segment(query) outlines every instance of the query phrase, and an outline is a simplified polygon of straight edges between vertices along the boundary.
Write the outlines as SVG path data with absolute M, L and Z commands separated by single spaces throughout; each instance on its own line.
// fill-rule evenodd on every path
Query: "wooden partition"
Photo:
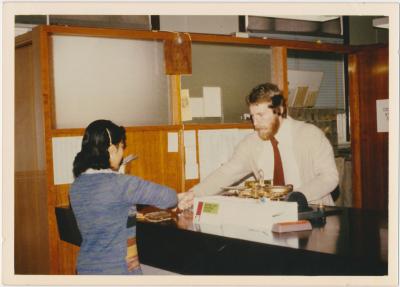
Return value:
M 370 209 L 384 210 L 388 210 L 388 172 L 389 162 L 388 153 L 389 141 L 388 132 L 377 132 L 377 100 L 388 99 L 389 95 L 388 89 L 389 85 L 388 71 L 389 67 L 388 46 L 376 45 L 378 46 L 364 47 L 349 56 L 350 105 L 351 120 L 353 167 L 353 184 L 354 206 Z

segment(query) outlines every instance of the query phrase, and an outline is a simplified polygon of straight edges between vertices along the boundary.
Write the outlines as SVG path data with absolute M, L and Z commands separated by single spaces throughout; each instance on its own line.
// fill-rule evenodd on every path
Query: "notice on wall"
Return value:
M 377 121 L 377 132 L 388 132 L 389 130 L 389 100 L 387 99 L 376 100 Z
M 186 180 L 193 179 L 197 179 L 199 178 L 198 173 L 198 164 L 196 163 L 185 163 L 185 178 Z
M 168 152 L 178 152 L 178 133 L 176 132 L 168 132 Z
M 185 178 L 188 179 L 197 179 L 198 177 L 198 165 L 196 155 L 196 133 L 193 129 L 189 131 L 184 131 L 184 135 L 185 157 Z
M 199 170 L 200 179 L 203 179 L 230 159 L 236 146 L 244 137 L 253 132 L 252 129 L 217 129 L 213 130 L 198 130 Z
M 72 183 L 74 179 L 72 170 L 73 168 L 73 162 L 77 153 L 81 150 L 82 136 L 75 137 L 56 137 L 52 138 L 53 161 L 54 185 L 64 184 L 68 184 Z
M 221 117 L 222 115 L 221 91 L 221 87 L 203 87 L 204 112 L 204 116 L 207 117 Z
M 193 130 L 187 130 L 185 131 L 184 132 L 184 146 L 187 147 L 196 147 L 196 132 Z
M 191 109 L 191 113 L 192 117 L 204 117 L 204 111 L 203 102 L 203 98 L 201 97 L 190 97 L 189 100 L 189 105 Z

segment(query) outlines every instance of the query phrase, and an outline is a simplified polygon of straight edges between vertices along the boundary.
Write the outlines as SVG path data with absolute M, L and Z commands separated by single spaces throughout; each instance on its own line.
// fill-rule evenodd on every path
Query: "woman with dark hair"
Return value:
M 177 203 L 177 196 L 175 191 L 167 187 L 129 175 L 125 175 L 118 172 L 122 161 L 126 140 L 125 129 L 108 120 L 98 120 L 93 122 L 86 128 L 83 139 L 81 151 L 76 155 L 73 165 L 73 171 L 75 178 L 70 190 L 70 200 L 82 237 L 82 242 L 80 248 L 77 265 L 77 274 L 120 274 L 129 275 L 142 274 L 137 254 L 135 235 L 136 231 L 135 227 L 131 228 L 126 227 L 129 212 L 138 204 L 147 204 L 162 208 L 174 207 Z

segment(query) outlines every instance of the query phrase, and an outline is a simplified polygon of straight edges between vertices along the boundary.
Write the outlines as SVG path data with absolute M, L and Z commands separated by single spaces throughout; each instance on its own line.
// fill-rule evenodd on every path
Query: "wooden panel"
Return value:
M 317 51 L 321 51 L 343 53 L 347 53 L 351 52 L 351 48 L 349 46 L 338 44 L 321 43 L 304 41 L 289 40 L 275 39 L 249 38 L 245 38 L 230 36 L 221 35 L 203 34 L 190 33 L 191 38 L 193 42 L 205 42 L 218 43 L 235 44 L 248 45 L 271 46 L 284 47 L 292 49 L 300 50 Z
M 353 56 L 350 59 L 350 85 L 354 84 L 354 79 L 358 80 L 358 86 L 351 88 L 351 99 L 352 109 L 357 107 L 356 113 L 351 115 L 352 127 L 354 123 L 357 132 L 358 127 L 360 133 L 352 134 L 353 152 L 354 154 L 359 153 L 356 158 L 357 162 L 354 169 L 357 169 L 354 174 L 357 184 L 362 184 L 359 188 L 361 193 L 362 208 L 373 209 L 387 210 L 388 206 L 388 133 L 377 133 L 376 106 L 376 99 L 388 99 L 388 48 L 377 47 L 376 49 L 368 49 L 358 52 Z M 354 66 L 355 59 L 356 60 L 355 71 L 351 70 Z M 360 197 L 358 193 L 356 200 L 360 202 Z M 356 77 L 353 77 L 352 73 L 356 73 Z M 353 149 L 359 146 L 359 150 Z M 357 117 L 358 112 L 358 119 L 353 117 Z
M 166 74 L 171 75 L 191 74 L 192 72 L 191 46 L 191 41 L 189 33 L 175 33 L 173 39 L 165 40 L 164 45 L 164 52 L 165 70 Z
M 170 110 L 172 113 L 172 124 L 181 124 L 182 122 L 181 109 L 181 96 L 180 92 L 181 88 L 181 80 L 180 75 L 171 75 L 169 81 L 170 79 L 170 99 L 171 105 Z
M 276 39 L 246 38 L 231 36 L 193 33 L 185 33 L 190 40 L 194 42 L 202 42 L 219 43 L 245 45 L 274 46 L 292 49 L 314 51 L 321 51 L 343 53 L 348 53 L 352 51 L 352 48 L 346 45 L 314 42 Z M 173 40 L 177 32 L 149 31 L 126 29 L 115 29 L 93 28 L 54 26 L 48 25 L 50 26 L 43 26 L 46 31 L 50 33 L 69 35 L 88 35 L 100 37 L 135 39 Z
M 32 45 L 32 33 L 30 32 L 26 32 L 28 33 L 25 33 L 16 37 L 15 40 L 15 48 L 20 48 L 27 45 Z
M 54 192 L 56 196 L 56 202 L 55 206 L 59 207 L 60 206 L 68 206 L 70 202 L 69 201 L 69 194 L 70 184 L 61 184 L 63 185 L 58 185 L 54 186 Z
M 351 125 L 350 123 L 351 133 L 352 164 L 353 165 L 352 172 L 352 180 L 353 202 L 353 207 L 361 208 L 362 204 L 362 178 L 361 171 L 362 167 L 361 162 L 361 139 L 360 130 L 361 126 L 360 117 L 360 107 L 359 100 L 360 96 L 359 91 L 359 82 L 358 73 L 357 56 L 354 54 L 350 54 L 348 64 L 349 86 L 349 99 L 351 108 L 350 113 Z
M 35 73 L 38 77 L 35 81 L 37 84 L 35 88 L 35 93 L 42 96 L 43 104 L 44 128 L 45 145 L 46 149 L 45 154 L 46 161 L 47 189 L 47 204 L 49 236 L 49 246 L 50 274 L 58 274 L 58 238 L 56 221 L 54 209 L 56 200 L 54 189 L 53 180 L 52 144 L 51 139 L 51 132 L 53 125 L 53 109 L 51 83 L 50 66 L 50 47 L 48 35 L 45 31 L 44 26 L 33 28 L 32 35 L 33 50 L 34 52 L 33 57 L 36 71 Z
M 19 172 L 15 173 L 15 180 L 14 203 L 15 211 L 14 224 L 15 228 L 14 233 L 14 262 L 15 274 L 48 274 L 49 270 L 49 263 L 48 258 L 49 254 L 48 243 L 47 210 L 46 176 L 44 171 L 31 171 L 27 172 Z
M 166 32 L 158 31 L 154 32 L 150 31 L 127 29 L 118 29 L 96 28 L 77 27 L 55 26 L 50 25 L 48 26 L 42 26 L 43 30 L 49 33 L 58 34 L 79 36 L 82 35 L 86 35 L 100 37 L 114 38 L 133 39 L 154 40 L 158 40 L 173 39 L 175 33 L 171 32 Z
M 79 247 L 63 241 L 59 240 L 58 243 L 58 252 L 59 256 L 58 263 L 58 273 L 60 274 L 71 275 L 76 274 L 76 266 L 79 249 Z
M 32 51 L 32 46 L 30 45 L 16 49 L 15 66 L 15 119 L 15 141 L 16 145 L 15 162 L 15 171 L 24 171 L 35 170 L 38 165 L 37 155 L 36 138 L 35 104 L 34 94 Z
M 43 166 L 43 147 L 37 145 L 43 136 L 41 133 L 42 117 L 35 112 L 36 105 L 35 84 L 34 80 L 35 74 L 35 67 L 32 59 L 34 50 L 31 44 L 30 34 L 23 42 L 16 40 L 15 61 L 15 157 L 14 213 L 15 217 L 14 226 L 14 268 L 16 274 L 49 274 L 49 265 L 47 211 L 46 176 Z
M 167 139 L 168 132 L 164 131 L 145 131 L 135 132 L 127 131 L 127 143 L 126 154 L 134 154 L 138 156 L 138 159 L 132 162 L 126 169 L 127 173 L 135 175 L 147 180 L 149 180 L 169 186 L 179 192 L 182 191 L 182 185 L 181 181 L 182 175 L 182 157 L 180 153 L 168 153 L 167 148 L 168 144 Z M 180 138 L 178 129 L 176 132 Z

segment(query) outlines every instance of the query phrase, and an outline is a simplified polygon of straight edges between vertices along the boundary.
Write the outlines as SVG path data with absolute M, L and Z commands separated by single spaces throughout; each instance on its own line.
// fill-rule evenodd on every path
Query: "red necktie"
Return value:
M 274 153 L 274 170 L 273 181 L 273 185 L 277 186 L 280 185 L 285 185 L 284 175 L 282 163 L 280 154 L 278 146 L 278 142 L 273 136 L 270 141 L 272 145 Z

